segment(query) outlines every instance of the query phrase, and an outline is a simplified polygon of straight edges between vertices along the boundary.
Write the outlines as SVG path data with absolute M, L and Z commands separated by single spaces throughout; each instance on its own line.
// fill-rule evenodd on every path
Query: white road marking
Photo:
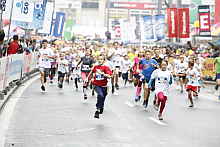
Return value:
M 1 123 L 0 128 L 0 147 L 4 147 L 5 141 L 6 137 L 5 139 L 6 133 L 7 132 L 10 122 L 10 120 L 13 114 L 16 104 L 18 100 L 22 95 L 27 88 L 36 80 L 39 79 L 39 76 L 36 76 L 34 77 L 25 83 L 24 86 L 19 87 L 12 96 L 9 100 L 5 106 L 5 107 L 0 116 L 0 125 Z
M 95 130 L 95 128 L 87 128 L 83 129 L 79 129 L 74 131 L 76 133 L 80 133 L 87 132 Z
M 127 101 L 124 103 L 130 107 L 134 107 L 135 105 L 128 101 Z
M 159 120 L 153 117 L 150 117 L 148 118 L 159 125 L 163 126 L 167 126 L 167 124 L 162 122 L 162 121 Z

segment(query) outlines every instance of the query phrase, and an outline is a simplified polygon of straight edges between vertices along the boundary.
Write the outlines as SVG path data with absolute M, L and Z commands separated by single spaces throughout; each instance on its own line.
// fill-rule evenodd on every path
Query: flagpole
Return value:
M 10 21 L 8 31 L 8 36 L 7 40 L 9 41 L 11 28 L 12 19 L 13 11 L 14 4 L 14 0 L 12 0 L 12 2 L 10 14 L 9 23 Z

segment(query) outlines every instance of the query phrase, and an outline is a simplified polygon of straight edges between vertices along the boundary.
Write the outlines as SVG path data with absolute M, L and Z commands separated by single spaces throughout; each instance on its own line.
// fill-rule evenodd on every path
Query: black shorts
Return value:
M 126 73 L 122 73 L 122 79 L 124 80 L 128 80 L 128 72 Z
M 58 71 L 58 77 L 61 78 L 59 77 L 64 78 L 66 74 L 67 73 L 61 73 L 63 72 Z
M 219 79 L 220 79 L 220 73 L 216 73 L 216 80 Z
M 179 79 L 182 80 L 186 80 L 186 75 L 178 75 Z

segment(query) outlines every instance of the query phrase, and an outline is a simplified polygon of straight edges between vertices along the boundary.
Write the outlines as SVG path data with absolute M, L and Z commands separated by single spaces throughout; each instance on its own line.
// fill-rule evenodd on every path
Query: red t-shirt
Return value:
M 17 41 L 12 41 L 9 46 L 8 51 L 8 55 L 12 54 L 16 54 L 19 48 L 19 45 Z
M 108 83 L 107 78 L 100 74 L 96 73 L 97 70 L 101 70 L 100 71 L 105 73 L 106 74 L 112 75 L 112 72 L 108 66 L 102 65 L 98 65 L 94 66 L 94 67 L 92 71 L 94 74 L 95 72 L 94 81 L 93 79 L 93 84 L 96 86 L 107 86 L 107 81 Z

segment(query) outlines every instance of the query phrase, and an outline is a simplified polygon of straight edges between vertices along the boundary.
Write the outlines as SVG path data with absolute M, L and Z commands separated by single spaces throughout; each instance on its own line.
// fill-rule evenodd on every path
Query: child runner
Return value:
M 95 118 L 99 118 L 99 114 L 102 114 L 104 109 L 104 104 L 107 94 L 107 86 L 108 78 L 111 78 L 112 74 L 112 72 L 108 66 L 104 65 L 105 60 L 103 55 L 100 55 L 98 58 L 98 65 L 95 65 L 92 70 L 89 74 L 87 79 L 86 80 L 87 84 L 89 80 L 92 75 L 94 77 L 92 82 L 95 87 L 95 90 L 97 94 L 97 98 L 96 109 L 97 109 L 94 116 Z
M 186 73 L 187 75 L 187 81 L 188 81 L 186 86 L 186 90 L 188 93 L 188 98 L 190 102 L 189 108 L 190 107 L 194 107 L 194 105 L 192 97 L 193 96 L 197 97 L 198 95 L 197 90 L 199 83 L 199 75 L 198 71 L 194 68 L 194 64 L 193 62 L 189 62 L 189 68 Z
M 158 108 L 160 107 L 158 116 L 159 120 L 163 120 L 162 114 L 165 107 L 166 102 L 168 95 L 168 90 L 170 86 L 172 83 L 172 75 L 170 71 L 168 70 L 167 69 L 167 64 L 164 60 L 161 64 L 161 68 L 156 70 L 152 73 L 151 78 L 148 84 L 149 88 L 151 88 L 153 80 L 155 80 L 155 85 L 156 103 L 156 107 Z

